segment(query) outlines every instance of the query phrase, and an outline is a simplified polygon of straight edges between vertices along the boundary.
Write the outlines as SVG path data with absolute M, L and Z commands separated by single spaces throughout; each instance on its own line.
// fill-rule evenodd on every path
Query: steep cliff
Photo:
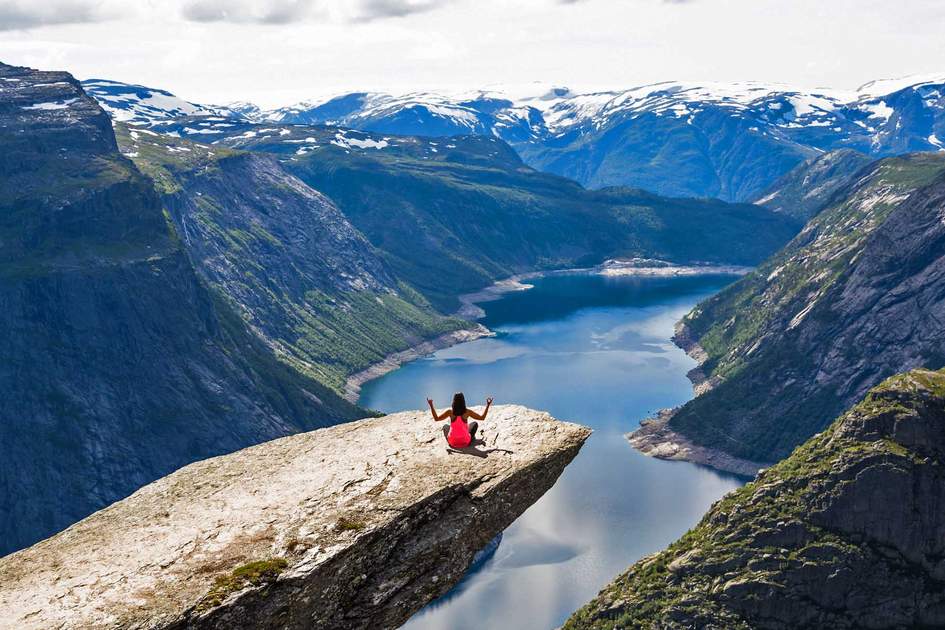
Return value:
M 591 431 L 521 407 L 495 407 L 483 424 L 485 441 L 461 452 L 448 449 L 438 423 L 432 423 L 428 412 L 410 412 L 356 422 L 280 439 L 185 467 L 45 541 L 0 560 L 0 618 L 21 628 L 298 628 L 344 629 L 397 627 L 423 605 L 448 591 L 463 575 L 476 553 L 552 486 L 566 465 L 574 458 Z
M 364 414 L 315 381 L 304 377 L 273 358 L 271 350 L 249 333 L 237 316 L 203 287 L 168 222 L 150 182 L 118 150 L 109 118 L 70 75 L 0 65 L 0 305 L 0 441 L 5 449 L 0 464 L 0 555 L 45 537 L 184 464 L 266 440 Z
M 662 552 L 639 561 L 569 620 L 565 629 L 682 628 L 726 629 L 849 628 L 928 628 L 945 626 L 945 510 L 945 372 L 917 370 L 887 379 L 827 429 L 800 447 L 787 459 L 759 475 L 756 480 L 719 501 L 693 530 Z
M 818 214 L 791 243 L 748 276 L 696 307 L 682 322 L 679 338 L 702 355 L 701 373 L 713 387 L 683 406 L 669 421 L 669 427 L 696 442 L 750 460 L 775 461 L 783 457 L 884 378 L 915 366 L 940 367 L 945 363 L 945 220 L 945 154 L 917 154 L 882 160 L 867 168 L 832 205 Z
M 851 149 L 841 149 L 819 155 L 800 164 L 776 181 L 756 202 L 773 211 L 787 214 L 803 221 L 809 220 L 827 205 L 838 192 L 854 178 L 857 172 L 873 160 L 869 156 Z
M 419 293 L 397 279 L 374 247 L 351 224 L 330 200 L 285 171 L 274 156 L 226 149 L 119 125 L 117 134 L 122 150 L 155 182 L 178 233 L 201 275 L 284 360 L 340 392 L 346 377 L 424 340 L 469 327 L 468 322 L 441 317 Z

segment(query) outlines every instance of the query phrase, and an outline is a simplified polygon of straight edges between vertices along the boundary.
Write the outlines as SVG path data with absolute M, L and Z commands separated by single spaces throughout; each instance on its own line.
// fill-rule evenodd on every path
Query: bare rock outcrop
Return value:
M 484 425 L 484 440 L 461 452 L 447 448 L 439 426 L 424 412 L 405 412 L 290 436 L 187 466 L 36 545 L 0 559 L 0 624 L 18 628 L 395 628 L 426 603 L 448 591 L 459 580 L 477 552 L 550 488 L 590 434 L 589 430 L 519 406 L 495 407 Z

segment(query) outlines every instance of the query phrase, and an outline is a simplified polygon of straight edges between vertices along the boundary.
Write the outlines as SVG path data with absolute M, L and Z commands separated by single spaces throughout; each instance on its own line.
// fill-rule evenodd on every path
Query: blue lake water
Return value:
M 686 373 L 695 363 L 670 342 L 674 323 L 697 303 L 734 280 L 726 275 L 655 278 L 566 275 L 536 279 L 532 290 L 507 294 L 500 300 L 483 304 L 487 316 L 481 321 L 498 335 L 459 345 L 411 363 L 363 387 L 360 404 L 387 412 L 424 408 L 427 395 L 444 408 L 454 391 L 464 391 L 469 404 L 481 404 L 487 395 L 494 395 L 497 403 L 520 403 L 593 428 L 595 432 L 553 488 L 506 530 L 496 551 L 448 595 L 416 614 L 404 628 L 448 630 L 503 628 L 522 630 L 555 628 L 634 561 L 667 545 L 696 523 L 712 502 L 739 485 L 741 481 L 692 464 L 650 459 L 633 450 L 623 436 L 658 409 L 678 405 L 693 396 Z

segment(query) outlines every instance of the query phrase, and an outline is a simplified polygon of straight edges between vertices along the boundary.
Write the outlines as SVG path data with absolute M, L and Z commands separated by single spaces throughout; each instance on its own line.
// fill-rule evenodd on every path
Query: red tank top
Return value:
M 461 416 L 456 416 L 451 420 L 450 429 L 447 438 L 449 445 L 455 448 L 464 448 L 469 446 L 471 442 L 471 437 L 468 428 L 467 421 Z

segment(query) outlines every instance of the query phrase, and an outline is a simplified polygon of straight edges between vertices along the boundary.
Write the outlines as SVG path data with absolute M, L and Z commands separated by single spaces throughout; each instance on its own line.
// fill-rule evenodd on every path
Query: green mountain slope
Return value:
M 189 462 L 287 434 L 364 415 L 322 385 L 282 364 L 199 280 L 166 218 L 151 184 L 118 150 L 108 117 L 69 74 L 0 65 L 0 261 L 0 441 L 4 448 L 0 471 L 0 555 L 37 541 Z
M 798 222 L 755 206 L 707 200 L 671 199 L 627 188 L 590 191 L 569 180 L 533 170 L 522 163 L 508 145 L 496 139 L 472 136 L 436 139 L 381 135 L 321 127 L 272 126 L 216 130 L 208 137 L 223 145 L 277 154 L 288 171 L 332 199 L 354 225 L 381 251 L 395 274 L 415 287 L 443 311 L 457 307 L 456 297 L 518 272 L 598 264 L 608 258 L 640 256 L 682 263 L 707 262 L 737 264 L 756 264 L 797 232 Z
M 273 156 L 204 145 L 119 125 L 118 136 L 122 149 L 156 184 L 172 220 L 199 272 L 283 360 L 341 392 L 345 377 L 425 339 L 470 326 L 467 322 L 441 317 L 421 295 L 396 277 L 365 238 L 352 226 L 331 201 L 285 171 Z
M 893 373 L 919 366 L 937 367 L 945 364 L 943 341 L 945 307 L 945 155 L 917 154 L 881 160 L 862 172 L 844 195 L 815 217 L 793 241 L 754 272 L 698 306 L 682 321 L 684 337 L 698 341 L 708 355 L 702 368 L 715 387 L 681 407 L 669 426 L 698 442 L 755 461 L 776 461 L 789 453 L 793 447 L 826 426 L 829 420 L 864 394 L 867 389 Z
M 928 628 L 945 626 L 945 572 L 943 568 L 945 516 L 945 387 L 945 373 L 916 370 L 884 381 L 827 429 L 798 448 L 789 458 L 760 474 L 756 480 L 717 502 L 696 527 L 666 550 L 641 560 L 565 623 L 565 630 L 632 628 L 776 629 L 795 628 Z

